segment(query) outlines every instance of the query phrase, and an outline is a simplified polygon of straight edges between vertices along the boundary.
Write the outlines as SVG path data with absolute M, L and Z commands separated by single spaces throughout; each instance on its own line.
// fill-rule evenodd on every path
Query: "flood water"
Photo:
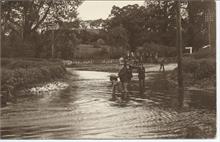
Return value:
M 121 105 L 116 102 L 109 101 L 111 94 L 111 85 L 109 81 L 108 73 L 104 72 L 84 71 L 77 71 L 73 69 L 69 69 L 73 74 L 67 82 L 71 85 L 66 89 L 51 93 L 46 93 L 40 96 L 33 96 L 18 98 L 17 101 L 1 109 L 1 138 L 4 139 L 87 139 L 91 138 L 106 139 L 130 139 L 139 138 L 139 139 L 148 138 L 211 138 L 215 137 L 216 109 L 215 105 L 216 101 L 212 93 L 206 93 L 195 91 L 185 91 L 184 98 L 181 98 L 182 106 L 179 100 L 177 90 L 169 91 L 165 89 L 152 90 L 151 88 L 147 88 L 143 98 L 139 98 L 138 92 L 133 89 L 131 99 L 126 105 Z M 149 80 L 151 79 L 149 74 L 146 79 Z M 135 75 L 134 80 L 137 79 Z

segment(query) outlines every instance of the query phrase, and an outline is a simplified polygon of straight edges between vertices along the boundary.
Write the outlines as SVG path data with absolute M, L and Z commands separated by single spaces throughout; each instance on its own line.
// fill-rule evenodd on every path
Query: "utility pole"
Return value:
M 52 54 L 51 52 L 52 58 L 54 58 L 54 30 L 56 29 L 52 29 L 52 45 L 51 50 Z
M 54 57 L 54 31 L 55 29 L 53 24 L 52 33 L 52 41 L 51 52 L 52 52 L 51 55 L 53 59 Z M 54 5 L 54 0 L 52 0 L 52 4 Z
M 210 9 L 208 7 L 208 37 L 210 48 L 212 48 L 211 35 L 211 18 Z
M 213 13 L 213 9 L 215 5 L 214 3 L 216 3 L 214 1 L 210 1 L 207 5 L 207 10 L 204 12 L 206 12 L 205 17 L 205 21 L 207 22 L 208 30 L 208 40 L 210 47 L 211 48 L 215 46 L 216 45 L 213 45 L 212 30 L 212 23 L 214 20 Z
M 180 13 L 181 4 L 180 0 L 177 0 L 177 4 L 176 2 L 177 6 L 177 43 L 178 59 L 177 57 L 178 61 L 178 86 L 181 91 L 183 91 L 183 80 L 182 65 L 182 33 L 181 18 L 181 11 Z

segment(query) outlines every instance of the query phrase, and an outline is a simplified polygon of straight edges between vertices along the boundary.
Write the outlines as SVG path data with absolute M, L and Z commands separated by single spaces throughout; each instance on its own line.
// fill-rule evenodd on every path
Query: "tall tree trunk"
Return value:
M 193 26 L 194 24 L 195 26 L 195 20 L 194 19 L 195 15 L 195 11 L 193 11 L 193 7 L 194 9 L 193 4 L 196 2 L 192 1 L 189 1 L 188 4 L 188 10 L 189 20 L 188 35 L 189 39 L 188 40 L 188 46 L 190 46 L 194 47 L 194 38 L 195 32 Z

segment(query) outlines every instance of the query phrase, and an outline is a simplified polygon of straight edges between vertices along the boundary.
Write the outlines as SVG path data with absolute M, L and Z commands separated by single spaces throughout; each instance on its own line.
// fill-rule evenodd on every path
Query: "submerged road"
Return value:
M 68 69 L 72 74 L 71 78 L 68 80 L 69 86 L 68 88 L 51 93 L 46 93 L 43 95 L 18 98 L 16 102 L 8 105 L 7 107 L 1 109 L 1 138 L 4 139 L 86 139 L 90 138 L 111 139 L 157 138 L 203 138 L 212 138 L 215 136 L 216 110 L 215 103 L 216 101 L 212 94 L 204 94 L 200 92 L 185 92 L 185 96 L 183 100 L 183 105 L 180 109 L 178 106 L 178 100 L 176 91 L 159 90 L 153 91 L 149 88 L 146 90 L 144 99 L 138 98 L 138 92 L 133 90 L 132 100 L 123 106 L 108 100 L 111 96 L 111 85 L 108 77 L 109 73 L 105 72 L 83 71 L 77 71 L 73 69 Z M 152 78 L 147 74 L 147 81 Z

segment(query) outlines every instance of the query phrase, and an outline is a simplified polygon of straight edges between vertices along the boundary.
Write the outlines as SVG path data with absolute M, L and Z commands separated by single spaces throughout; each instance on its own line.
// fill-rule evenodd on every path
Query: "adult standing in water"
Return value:
M 139 63 L 141 64 L 139 68 L 138 69 L 138 73 L 139 83 L 139 87 L 140 95 L 142 95 L 144 93 L 145 89 L 145 69 L 143 65 L 143 63 Z
M 128 100 L 129 98 L 128 90 L 128 86 L 130 78 L 129 69 L 128 71 L 126 59 L 124 59 L 123 64 L 123 66 L 120 70 L 118 74 L 118 75 L 120 79 L 120 81 L 122 84 L 123 91 L 122 92 L 122 100 Z

